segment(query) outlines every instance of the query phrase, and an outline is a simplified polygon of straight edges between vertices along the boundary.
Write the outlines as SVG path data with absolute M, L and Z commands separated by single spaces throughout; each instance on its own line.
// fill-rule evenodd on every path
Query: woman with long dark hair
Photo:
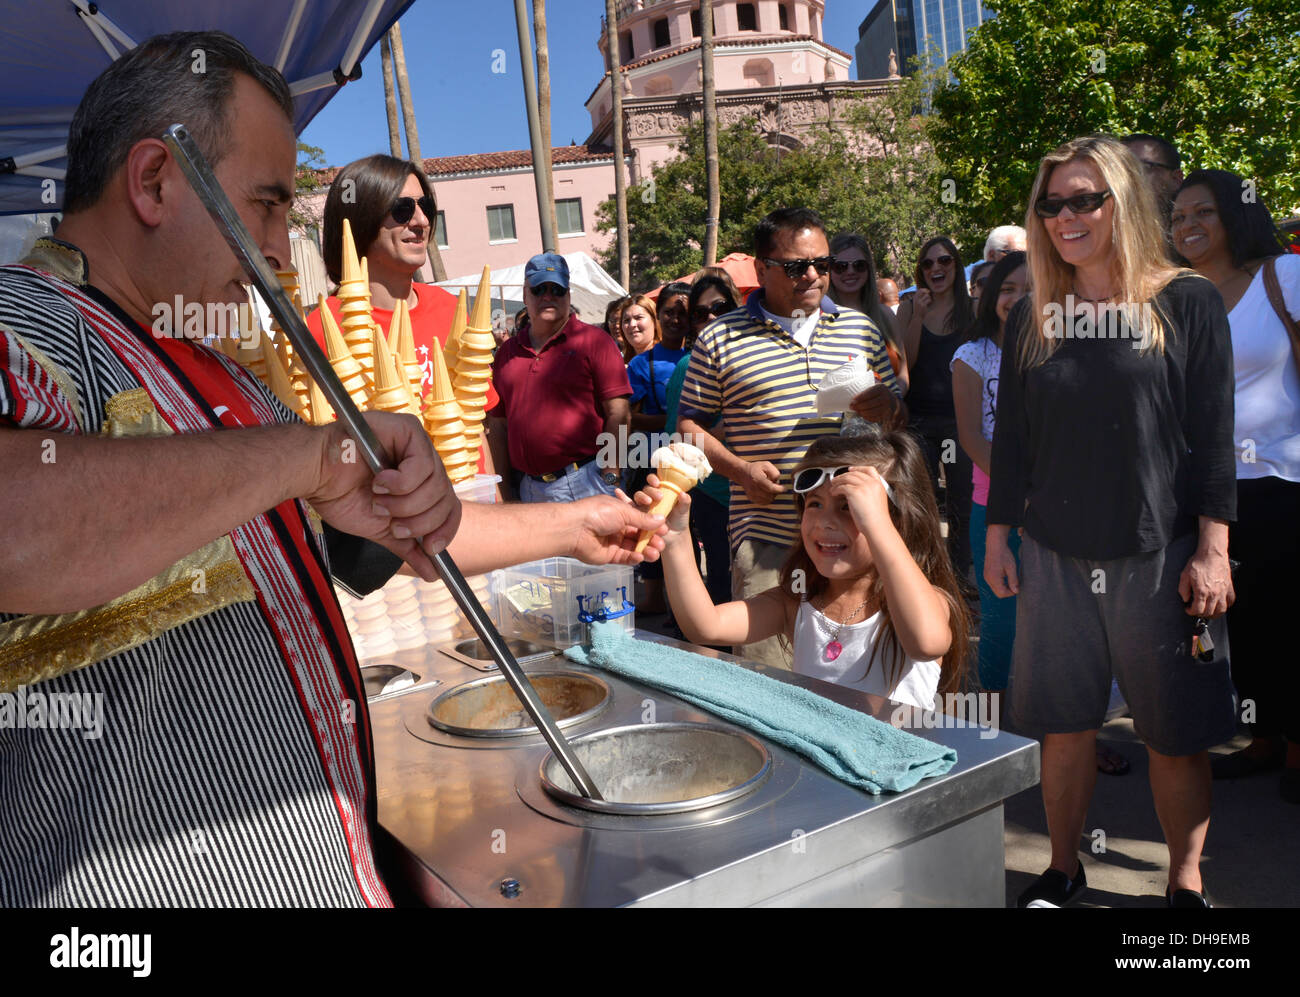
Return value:
M 1009 699 L 1017 728 L 1042 739 L 1041 784 L 1051 844 L 1050 867 L 1019 896 L 1021 907 L 1039 899 L 1059 906 L 1076 898 L 1087 884 L 1078 849 L 1096 779 L 1095 745 L 1115 678 L 1147 750 L 1154 803 L 1169 851 L 1168 905 L 1207 907 L 1199 865 L 1210 818 L 1209 748 L 1233 736 L 1236 720 L 1221 619 L 1234 597 L 1228 562 L 1228 521 L 1235 517 L 1236 487 L 1233 463 L 1231 345 L 1223 301 L 1211 283 L 1169 263 L 1155 198 L 1135 157 L 1113 138 L 1087 137 L 1068 142 L 1041 160 L 1027 215 L 1030 292 L 1007 319 L 992 454 L 984 578 L 997 596 L 1019 595 Z M 1007 541 L 1012 529 L 1023 527 L 1019 567 Z
M 1238 516 L 1231 530 L 1231 549 L 1240 566 L 1233 580 L 1238 597 L 1228 614 L 1233 676 L 1241 700 L 1255 703 L 1251 745 L 1243 750 L 1215 759 L 1212 768 L 1215 778 L 1229 778 L 1284 768 L 1281 783 L 1282 798 L 1300 805 L 1300 672 L 1278 652 L 1292 643 L 1290 620 L 1300 600 L 1300 586 L 1292 559 L 1277 556 L 1279 551 L 1300 551 L 1300 329 L 1300 304 L 1300 258 L 1284 253 L 1267 207 L 1257 197 L 1243 198 L 1248 186 L 1241 176 L 1222 170 L 1196 170 L 1184 180 L 1175 198 L 1171 219 L 1171 241 L 1181 257 L 1217 287 L 1228 310 L 1233 352 Z M 1269 294 L 1270 269 L 1276 280 L 1276 292 Z
M 935 491 L 939 495 L 939 473 L 943 465 L 945 486 L 941 509 L 948 523 L 948 546 L 959 581 L 969 589 L 968 573 L 971 566 L 969 531 L 972 471 L 970 459 L 959 446 L 949 364 L 961 340 L 960 333 L 972 323 L 973 316 L 961 258 L 955 245 L 947 237 L 935 237 L 923 244 L 915 270 L 916 292 L 899 306 L 898 323 L 901 327 L 910 382 L 905 399 L 909 417 L 909 428 L 922 442 Z
M 855 233 L 841 233 L 830 242 L 830 251 L 834 258 L 828 295 L 836 304 L 856 310 L 868 316 L 881 332 L 884 337 L 891 363 L 902 387 L 906 392 L 908 383 L 906 358 L 902 350 L 894 313 L 880 301 L 874 259 L 869 245 L 864 237 Z

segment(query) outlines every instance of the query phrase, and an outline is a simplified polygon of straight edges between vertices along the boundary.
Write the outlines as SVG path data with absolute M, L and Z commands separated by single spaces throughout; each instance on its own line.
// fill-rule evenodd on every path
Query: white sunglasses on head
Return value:
M 804 494 L 816 489 L 826 482 L 850 470 L 850 466 L 838 467 L 813 467 L 805 468 L 794 475 L 792 485 L 793 491 L 798 494 Z M 879 479 L 884 487 L 889 500 L 896 505 L 893 490 L 881 474 Z

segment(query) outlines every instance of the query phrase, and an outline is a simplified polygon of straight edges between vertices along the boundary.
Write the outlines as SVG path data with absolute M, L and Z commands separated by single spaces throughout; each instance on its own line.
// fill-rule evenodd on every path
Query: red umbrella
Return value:
M 731 277 L 742 297 L 746 296 L 759 286 L 756 273 L 754 257 L 741 253 L 732 253 L 720 260 L 716 265 L 726 270 Z M 686 283 L 692 283 L 699 276 L 700 270 L 677 279 Z M 656 300 L 663 286 L 647 293 L 647 297 Z

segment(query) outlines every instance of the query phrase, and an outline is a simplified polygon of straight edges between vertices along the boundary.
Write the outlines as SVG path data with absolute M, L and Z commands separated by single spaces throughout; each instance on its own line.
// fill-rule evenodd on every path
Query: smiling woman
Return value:
M 1156 200 L 1134 156 L 1112 138 L 1076 138 L 1043 158 L 1030 196 L 1027 217 L 1030 292 L 1006 317 L 991 460 L 985 580 L 998 598 L 1018 594 L 1010 687 L 1011 709 L 1020 729 L 1042 739 L 1042 787 L 1052 847 L 1049 869 L 1019 897 L 1020 907 L 1040 899 L 1059 905 L 1076 898 L 1087 884 L 1076 852 L 1095 780 L 1091 767 L 1114 675 L 1148 749 L 1154 803 L 1169 847 L 1169 905 L 1207 906 L 1198 865 L 1209 821 L 1209 747 L 1232 736 L 1236 724 L 1221 617 L 1234 598 L 1227 557 L 1227 521 L 1236 517 L 1230 344 L 1224 304 L 1211 284 L 1169 263 Z M 1072 339 L 1070 325 L 1113 320 L 1139 326 L 1121 338 Z M 1209 618 L 1218 651 L 1209 662 L 1188 654 L 1198 617 Z M 1023 580 L 1007 541 L 1012 529 L 1022 526 Z M 1066 315 L 1063 331 L 1048 322 L 1052 313 Z

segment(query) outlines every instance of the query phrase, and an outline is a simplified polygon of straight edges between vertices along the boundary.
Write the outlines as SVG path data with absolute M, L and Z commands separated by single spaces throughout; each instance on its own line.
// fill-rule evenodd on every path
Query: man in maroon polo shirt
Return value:
M 495 466 L 508 484 L 511 467 L 522 474 L 518 497 L 525 502 L 563 502 L 600 494 L 613 494 L 620 478 L 621 467 L 600 467 L 596 461 L 603 433 L 615 440 L 625 439 L 630 419 L 629 397 L 632 392 L 621 356 L 610 335 L 571 314 L 568 265 L 560 254 L 545 253 L 531 258 L 526 267 L 524 297 L 529 320 L 526 326 L 501 345 L 495 357 L 492 379 L 501 400 L 488 414 L 489 442 Z

